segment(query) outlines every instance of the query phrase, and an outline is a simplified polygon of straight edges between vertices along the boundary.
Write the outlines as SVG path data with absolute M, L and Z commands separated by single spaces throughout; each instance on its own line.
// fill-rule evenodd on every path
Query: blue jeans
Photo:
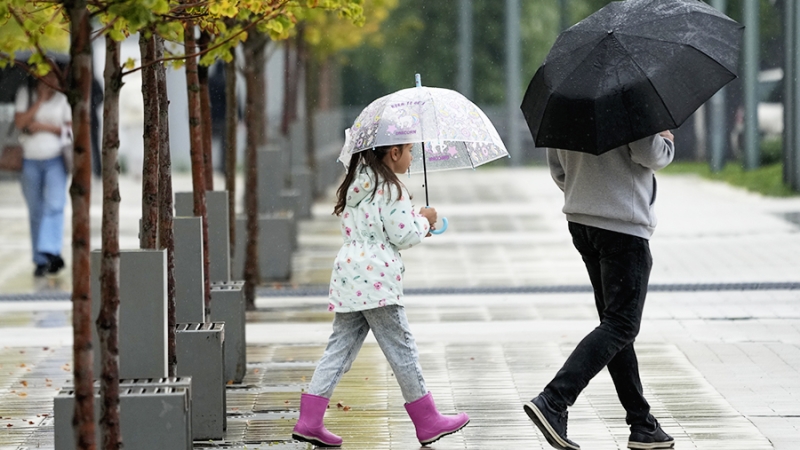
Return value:
M 330 398 L 344 373 L 348 372 L 362 346 L 367 334 L 371 330 L 391 367 L 406 402 L 410 403 L 426 395 L 427 391 L 419 362 L 417 346 L 410 330 L 404 308 L 398 304 L 361 311 L 346 313 L 336 313 L 333 323 L 333 332 L 329 339 L 327 347 L 312 377 L 309 388 L 309 394 Z
M 644 397 L 633 343 L 639 331 L 652 263 L 648 240 L 638 237 L 570 222 L 569 227 L 575 247 L 581 255 L 587 269 L 594 292 L 596 306 L 601 323 L 579 343 L 555 377 L 544 389 L 543 394 L 556 409 L 563 411 L 572 405 L 591 379 L 607 366 L 616 389 L 619 400 L 626 411 L 626 421 L 633 428 L 654 429 L 656 421 L 649 413 L 650 407 Z
M 64 210 L 66 199 L 66 188 L 67 178 L 62 155 L 48 160 L 38 160 L 24 159 L 21 174 L 21 184 L 23 193 L 29 212 L 29 224 L 33 254 L 33 262 L 38 265 L 46 264 L 48 260 L 43 253 L 60 256 L 63 242 Z

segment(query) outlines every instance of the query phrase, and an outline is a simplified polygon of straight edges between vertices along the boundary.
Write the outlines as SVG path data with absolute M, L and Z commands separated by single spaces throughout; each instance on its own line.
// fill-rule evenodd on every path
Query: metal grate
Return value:
M 406 295 L 476 295 L 499 294 L 572 293 L 591 292 L 592 288 L 588 285 L 539 285 L 535 286 L 502 286 L 480 287 L 409 288 L 404 290 Z M 718 283 L 693 283 L 649 284 L 648 292 L 690 292 L 713 291 L 752 291 L 775 290 L 800 290 L 800 282 L 781 282 Z M 257 290 L 257 296 L 262 297 L 293 297 L 328 296 L 328 286 L 292 286 L 262 287 Z M 17 301 L 70 300 L 70 293 L 32 293 L 0 294 L 0 301 Z M 182 331 L 187 328 L 177 328 Z

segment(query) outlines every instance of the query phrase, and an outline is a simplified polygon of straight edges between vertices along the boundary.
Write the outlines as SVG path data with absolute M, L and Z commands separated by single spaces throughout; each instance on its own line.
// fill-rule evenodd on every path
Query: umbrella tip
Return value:
M 416 87 L 421 87 L 421 76 L 418 72 L 416 75 L 415 73 L 415 83 Z

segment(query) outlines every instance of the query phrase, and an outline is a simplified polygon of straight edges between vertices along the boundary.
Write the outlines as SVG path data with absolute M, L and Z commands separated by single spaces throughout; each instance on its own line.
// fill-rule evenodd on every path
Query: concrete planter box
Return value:
M 258 243 L 259 261 L 259 268 L 262 281 L 285 281 L 291 278 L 291 268 L 292 254 L 296 244 L 297 234 L 296 223 L 292 214 L 263 214 L 259 216 L 259 239 Z M 237 217 L 236 247 L 233 265 L 233 273 L 235 277 L 242 276 L 244 265 L 247 238 L 246 217 Z
M 166 250 L 120 250 L 119 273 L 120 300 L 119 313 L 119 372 L 121 378 L 159 378 L 166 377 L 168 373 L 167 354 L 167 295 Z M 93 323 L 99 314 L 101 301 L 100 279 L 101 255 L 100 249 L 91 253 L 91 279 L 92 313 Z M 96 329 L 93 325 L 92 334 L 94 366 L 93 371 L 98 377 L 101 371 L 100 342 Z
M 160 449 L 189 450 L 193 448 L 191 416 L 192 412 L 190 390 L 185 381 L 171 383 L 166 380 L 149 380 L 145 383 L 125 384 L 121 381 L 120 390 L 120 430 L 125 450 L 147 450 Z M 74 389 L 64 387 L 54 399 L 55 450 L 75 450 L 75 440 L 72 422 L 75 398 Z M 99 384 L 95 388 L 95 423 L 97 448 L 101 448 L 101 429 L 99 425 L 99 419 L 101 415 L 101 399 L 99 393 Z
M 191 377 L 192 389 L 192 422 L 193 440 L 218 440 L 223 438 L 226 425 L 226 403 L 224 372 L 224 323 L 183 323 L 176 326 L 177 375 L 181 377 Z
M 228 192 L 224 191 L 206 191 L 206 205 L 208 221 L 209 251 L 209 272 L 211 281 L 230 281 L 230 230 L 228 218 L 229 211 Z M 175 204 L 176 216 L 190 217 L 194 216 L 193 209 L 194 204 L 192 192 L 177 192 L 175 196 Z
M 241 383 L 246 373 L 246 339 L 245 328 L 246 316 L 245 312 L 246 306 L 243 289 L 243 282 L 230 282 L 226 283 L 213 283 L 211 290 L 211 322 L 225 322 L 224 355 L 224 378 L 225 382 Z
M 192 323 L 205 321 L 204 286 L 204 273 L 202 239 L 202 219 L 198 217 L 175 217 L 173 223 L 174 240 L 175 248 L 174 252 L 175 266 L 174 274 L 175 280 L 176 323 Z

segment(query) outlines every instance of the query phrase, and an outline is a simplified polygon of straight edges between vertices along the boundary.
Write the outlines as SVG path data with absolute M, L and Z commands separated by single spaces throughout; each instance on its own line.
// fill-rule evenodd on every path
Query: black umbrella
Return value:
M 559 148 L 597 154 L 667 129 L 677 128 L 700 106 L 722 87 L 736 77 L 743 26 L 699 0 L 629 0 L 612 2 L 577 24 L 561 33 L 542 65 L 531 80 L 521 107 L 537 146 Z

